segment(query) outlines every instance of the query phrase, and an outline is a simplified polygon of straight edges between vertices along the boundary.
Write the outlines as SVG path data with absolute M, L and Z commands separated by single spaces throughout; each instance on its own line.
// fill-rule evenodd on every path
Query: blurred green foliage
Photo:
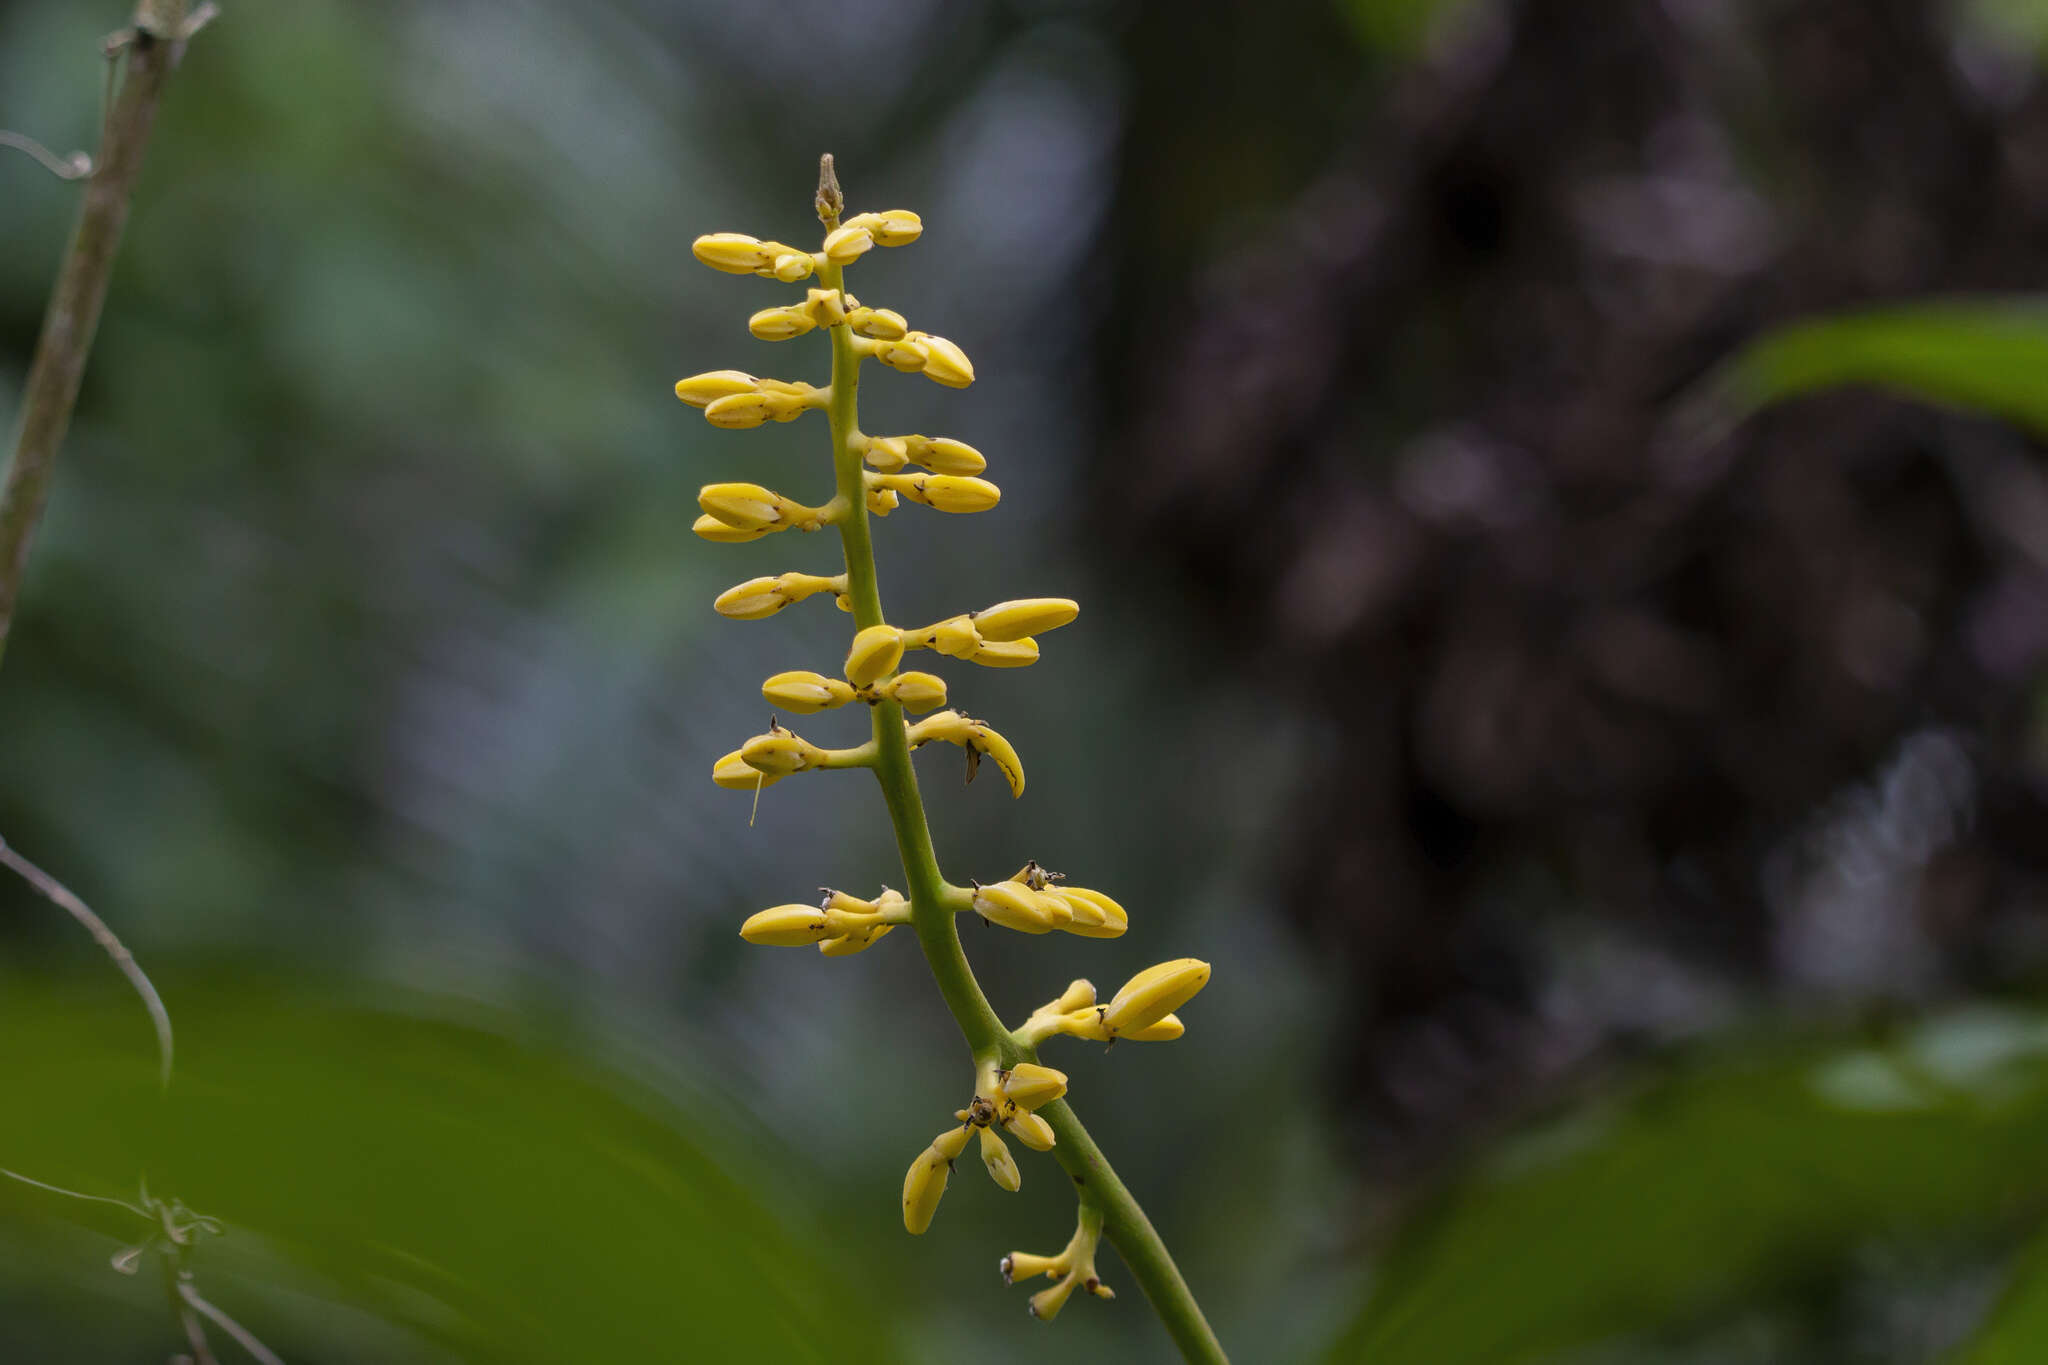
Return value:
M 9 1102 L 0 1118 L 6 1165 L 51 1184 L 133 1200 L 139 1173 L 154 1193 L 227 1221 L 224 1237 L 201 1242 L 196 1261 L 199 1290 L 291 1360 L 883 1360 L 896 1357 L 869 1306 L 874 1290 L 856 1259 L 839 1260 L 805 1219 L 753 1192 L 774 1189 L 774 1175 L 727 1118 L 624 1080 L 599 1060 L 541 1040 L 548 1022 L 435 999 L 395 997 L 373 1005 L 307 976 L 217 971 L 169 980 L 184 1057 L 168 1103 L 155 1097 L 131 1003 L 95 984 L 9 979 L 0 995 L 0 1052 Z M 74 1360 L 125 1358 L 174 1341 L 153 1268 L 127 1282 L 108 1268 L 108 1257 L 148 1228 L 124 1212 L 0 1180 L 0 1237 L 8 1246 L 7 1300 L 66 1323 Z
M 1707 380 L 1698 395 L 1682 407 L 1684 418 L 1714 430 L 1774 403 L 1841 386 L 1865 385 L 2006 420 L 2041 436 L 2048 436 L 2048 301 L 2034 296 L 2004 298 L 1923 300 L 1798 321 L 1770 331 L 1746 345 Z
M 2015 1227 L 2048 1206 L 2048 1166 L 2039 1155 L 2048 1126 L 2048 1015 L 1983 1008 L 1927 1018 L 1881 1046 L 1789 1046 L 1781 1039 L 1711 1058 L 1629 1095 L 1602 1098 L 1501 1146 L 1458 1182 L 1437 1208 L 1407 1225 L 1378 1272 L 1370 1303 L 1330 1358 L 1384 1365 L 1495 1365 L 1564 1359 L 1570 1351 L 1697 1319 L 1835 1275 L 1850 1249 L 1886 1239 L 1979 1236 Z M 2010 1332 L 2032 1331 L 2017 1308 Z M 2033 1352 L 2048 1351 L 2048 1337 L 2028 1337 Z

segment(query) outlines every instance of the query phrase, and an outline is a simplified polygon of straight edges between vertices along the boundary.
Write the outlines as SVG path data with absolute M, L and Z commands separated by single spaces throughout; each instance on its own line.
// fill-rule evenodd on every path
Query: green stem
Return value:
M 883 792 L 909 888 L 912 924 L 942 995 L 977 1061 L 991 1058 L 1004 1067 L 1037 1060 L 1035 1050 L 1021 1045 L 1001 1022 L 979 986 L 960 944 L 950 890 L 939 869 L 907 744 L 901 707 L 886 701 L 873 706 L 874 771 Z M 1160 1236 L 1069 1105 L 1060 1100 L 1040 1109 L 1058 1138 L 1052 1154 L 1072 1179 L 1085 1213 L 1093 1209 L 1187 1362 L 1227 1365 L 1227 1357 Z M 852 509 L 838 525 L 844 547 L 848 588 L 858 629 L 884 623 L 864 488 L 862 437 L 856 422 L 860 359 L 847 327 L 831 327 L 832 368 L 829 406 L 837 493 Z M 826 288 L 843 289 L 841 269 L 830 266 L 820 274 Z

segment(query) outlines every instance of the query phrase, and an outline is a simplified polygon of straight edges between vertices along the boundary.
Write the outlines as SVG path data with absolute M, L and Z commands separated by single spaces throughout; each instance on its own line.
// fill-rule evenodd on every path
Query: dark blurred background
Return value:
M 761 727 L 760 677 L 838 658 L 844 620 L 821 604 L 733 626 L 708 601 L 743 577 L 832 567 L 825 539 L 713 547 L 687 534 L 701 483 L 741 477 L 822 500 L 822 423 L 720 433 L 668 395 L 676 377 L 717 367 L 820 380 L 823 344 L 752 341 L 744 317 L 789 291 L 696 267 L 687 243 L 710 229 L 808 241 L 815 156 L 830 149 L 855 209 L 916 208 L 925 239 L 860 263 L 853 287 L 966 347 L 981 377 L 963 394 L 881 372 L 864 387 L 866 428 L 955 435 L 987 453 L 1003 506 L 971 521 L 904 508 L 877 532 L 891 619 L 916 623 L 1015 595 L 1073 595 L 1085 608 L 1031 670 L 951 672 L 954 701 L 1003 728 L 1031 772 L 1022 802 L 924 758 L 942 864 L 956 882 L 1040 860 L 1123 900 L 1133 928 L 1116 943 L 966 931 L 967 950 L 1004 1013 L 1186 953 L 1217 965 L 1174 1046 L 1048 1050 L 1241 1362 L 2017 1362 L 2048 1359 L 2048 976 L 2048 470 L 2043 466 L 2048 208 L 2048 6 L 2037 0 L 1269 0 L 1265 3 L 331 3 L 235 4 L 194 42 L 166 103 L 0 685 L 0 834 L 94 903 L 157 975 L 183 1036 L 170 1104 L 149 1099 L 147 1026 L 76 927 L 18 885 L 0 892 L 1 1166 L 85 1192 L 133 1198 L 138 1168 L 227 1224 L 196 1260 L 207 1293 L 295 1360 L 1168 1358 L 1135 1285 L 1038 1326 L 992 1271 L 1004 1250 L 1058 1248 L 1072 1205 L 1043 1159 L 1007 1197 L 965 1164 L 930 1234 L 906 1238 L 895 1205 L 902 1169 L 961 1099 L 966 1056 L 907 940 L 850 961 L 745 947 L 734 929 L 753 908 L 901 880 L 879 801 L 859 780 L 791 780 L 750 803 L 707 782 L 710 762 Z M 174 1349 L 158 1285 L 114 1273 L 123 1214 L 0 1182 L 0 1359 L 160 1361 Z M 1905 329 L 1839 341 L 1823 367 L 1875 379 L 1704 422 L 1731 354 L 1800 319 L 1948 296 L 2017 300 L 2017 342 Z M 0 123 L 67 151 L 96 139 L 100 41 L 119 5 L 0 2 Z M 78 193 L 14 154 L 0 160 L 0 402 L 10 418 Z M 1966 370 L 1981 402 L 1919 402 L 1915 366 Z M 821 743 L 852 742 L 863 723 L 841 712 L 799 727 Z

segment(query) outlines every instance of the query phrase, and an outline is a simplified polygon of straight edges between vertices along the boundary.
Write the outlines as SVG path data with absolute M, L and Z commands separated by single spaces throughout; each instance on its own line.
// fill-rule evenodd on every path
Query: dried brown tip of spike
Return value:
M 813 203 L 820 220 L 828 225 L 834 224 L 842 214 L 844 206 L 843 194 L 836 177 L 833 154 L 821 154 L 818 186 Z

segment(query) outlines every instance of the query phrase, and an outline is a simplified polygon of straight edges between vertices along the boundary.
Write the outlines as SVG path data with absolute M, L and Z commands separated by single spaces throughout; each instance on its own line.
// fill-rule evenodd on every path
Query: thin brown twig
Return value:
M 24 879 L 43 896 L 70 914 L 98 942 L 140 997 L 153 1023 L 159 1048 L 159 1086 L 168 1087 L 173 1063 L 173 1038 L 171 1022 L 160 995 L 127 948 L 99 916 L 65 886 L 14 850 L 0 837 L 0 862 Z
M 103 127 L 95 172 L 87 180 L 79 217 L 50 301 L 22 397 L 21 423 L 0 498 L 0 657 L 4 655 L 31 542 L 46 503 L 55 461 L 75 406 L 144 153 L 166 82 L 182 53 L 189 26 L 161 36 L 142 21 L 154 11 L 145 0 L 136 25 L 121 41 L 127 53 L 125 72 Z

